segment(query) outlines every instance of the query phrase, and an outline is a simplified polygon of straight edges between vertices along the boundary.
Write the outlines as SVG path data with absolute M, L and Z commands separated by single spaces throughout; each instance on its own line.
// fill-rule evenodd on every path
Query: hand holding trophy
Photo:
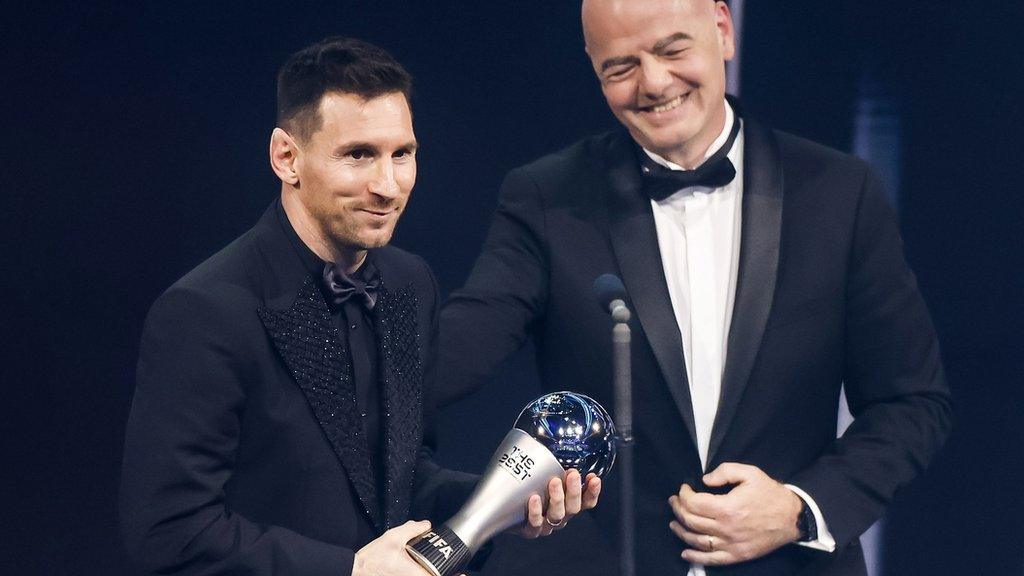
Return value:
M 525 504 L 533 494 L 537 494 L 546 502 L 548 496 L 547 485 L 553 477 L 561 477 L 565 470 L 577 469 L 582 479 L 591 473 L 601 477 L 611 469 L 615 459 L 615 427 L 607 412 L 594 400 L 581 394 L 563 391 L 545 395 L 529 403 L 517 418 L 514 428 L 509 432 L 492 457 L 485 472 L 474 491 L 460 511 L 444 524 L 411 540 L 406 547 L 412 557 L 434 576 L 450 576 L 459 572 L 480 547 L 495 535 L 524 521 L 527 513 Z

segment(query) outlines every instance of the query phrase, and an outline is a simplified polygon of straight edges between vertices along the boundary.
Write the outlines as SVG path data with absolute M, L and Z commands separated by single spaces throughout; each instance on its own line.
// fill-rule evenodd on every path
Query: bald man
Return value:
M 725 94 L 724 64 L 736 51 L 729 6 L 710 0 L 585 0 L 582 11 L 586 48 L 608 105 L 624 129 L 590 138 L 508 173 L 487 241 L 465 286 L 448 299 L 441 316 L 442 378 L 453 397 L 477 389 L 530 337 L 535 341 L 540 372 L 547 389 L 577 389 L 613 406 L 610 319 L 594 302 L 589 289 L 597 276 L 609 272 L 622 276 L 632 311 L 636 474 L 636 553 L 638 575 L 757 574 L 867 574 L 857 537 L 882 515 L 893 494 L 922 470 L 948 434 L 949 398 L 933 326 L 903 254 L 897 225 L 878 178 L 858 159 L 762 125 Z M 489 574 L 520 574 L 558 564 L 586 574 L 618 574 L 618 485 L 613 472 L 603 505 L 539 547 L 501 550 L 492 558 Z M 836 440 L 837 408 L 843 383 L 856 422 Z

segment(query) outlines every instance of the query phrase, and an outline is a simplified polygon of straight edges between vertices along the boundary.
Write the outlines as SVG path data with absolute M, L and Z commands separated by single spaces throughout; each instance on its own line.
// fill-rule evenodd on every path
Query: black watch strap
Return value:
M 801 497 L 801 509 L 797 521 L 797 527 L 800 534 L 798 542 L 809 542 L 817 540 L 818 536 L 817 531 L 817 524 L 813 512 L 805 501 Z

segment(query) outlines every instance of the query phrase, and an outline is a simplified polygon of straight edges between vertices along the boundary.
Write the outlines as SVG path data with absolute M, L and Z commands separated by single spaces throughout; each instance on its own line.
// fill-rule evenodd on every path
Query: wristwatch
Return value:
M 813 512 L 805 501 L 801 497 L 801 509 L 797 519 L 797 528 L 800 534 L 797 542 L 809 542 L 817 540 L 817 524 Z

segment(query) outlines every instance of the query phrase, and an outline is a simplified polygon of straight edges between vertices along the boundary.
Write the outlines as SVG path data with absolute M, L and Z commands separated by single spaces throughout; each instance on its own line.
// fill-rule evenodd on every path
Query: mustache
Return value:
M 387 211 L 399 207 L 401 203 L 396 199 L 392 198 L 375 197 L 361 204 L 358 208 L 361 209 L 379 211 Z
M 360 210 L 374 212 L 380 212 L 380 213 L 396 211 L 402 206 L 397 202 L 392 201 L 390 202 L 380 202 L 358 206 L 357 205 L 356 210 Z

